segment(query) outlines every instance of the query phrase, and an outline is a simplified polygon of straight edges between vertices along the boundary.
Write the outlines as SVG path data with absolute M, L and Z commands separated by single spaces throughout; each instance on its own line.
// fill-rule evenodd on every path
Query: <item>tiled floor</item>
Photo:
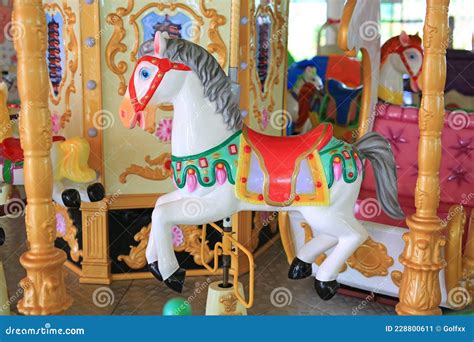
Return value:
M 321 301 L 314 291 L 312 279 L 293 281 L 287 278 L 288 264 L 279 241 L 262 256 L 256 260 L 256 271 L 255 306 L 247 311 L 249 315 L 352 315 L 354 309 L 362 303 L 361 299 L 337 295 L 329 302 Z M 177 295 L 156 280 L 139 280 L 114 282 L 109 286 L 79 284 L 77 276 L 68 270 L 66 281 L 68 291 L 74 299 L 73 306 L 65 313 L 71 315 L 160 315 L 164 304 L 167 300 Z M 0 248 L 0 258 L 3 262 L 5 270 L 10 298 L 13 303 L 11 307 L 13 312 L 16 312 L 16 302 L 22 296 L 17 286 L 19 281 L 25 274 L 24 270 L 19 263 L 19 256 L 26 250 L 25 239 L 24 216 L 16 219 L 0 218 L 0 225 L 5 229 L 7 238 L 5 245 Z M 187 277 L 185 291 L 179 296 L 190 300 L 194 315 L 204 315 L 205 307 L 207 292 L 205 288 L 212 278 L 202 277 Z M 395 314 L 393 307 L 376 303 L 365 303 L 361 309 L 357 310 L 357 315 L 391 315 Z M 243 284 L 247 283 L 248 277 L 244 276 L 241 280 Z

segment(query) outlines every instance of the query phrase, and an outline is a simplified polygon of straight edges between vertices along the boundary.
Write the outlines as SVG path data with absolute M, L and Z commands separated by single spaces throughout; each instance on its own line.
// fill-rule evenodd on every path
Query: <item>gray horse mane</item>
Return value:
M 194 71 L 202 83 L 204 90 L 204 96 L 216 105 L 217 112 L 222 114 L 225 123 L 229 130 L 237 130 L 241 129 L 243 121 L 239 106 L 234 100 L 234 96 L 231 87 L 231 81 L 213 56 L 206 50 L 200 46 L 184 39 L 166 39 L 166 47 L 161 47 L 163 50 L 163 56 L 173 62 L 185 64 Z M 153 40 L 148 40 L 141 45 L 139 52 L 140 56 L 152 54 L 154 49 Z

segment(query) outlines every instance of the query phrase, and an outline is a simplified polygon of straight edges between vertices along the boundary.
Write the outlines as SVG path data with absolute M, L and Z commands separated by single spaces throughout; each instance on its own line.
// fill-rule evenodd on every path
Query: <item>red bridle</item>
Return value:
M 166 73 L 171 70 L 190 71 L 191 69 L 184 64 L 171 62 L 169 59 L 156 57 L 147 55 L 140 58 L 134 70 L 131 78 L 129 84 L 129 92 L 132 105 L 136 113 L 140 112 L 144 110 L 156 91 L 160 84 Z M 139 65 L 144 61 L 148 62 L 156 66 L 157 66 L 158 70 L 152 82 L 150 87 L 144 96 L 140 100 L 137 97 L 134 79 L 135 79 L 135 74 Z
M 401 60 L 409 74 L 410 78 L 417 82 L 419 76 L 420 76 L 422 70 L 421 66 L 419 71 L 415 74 L 411 68 L 408 62 L 404 53 L 404 51 L 408 49 L 413 48 L 420 52 L 420 53 L 423 58 L 423 52 L 420 46 L 416 45 L 409 45 L 407 46 L 402 46 L 398 47 L 396 51 L 400 56 Z

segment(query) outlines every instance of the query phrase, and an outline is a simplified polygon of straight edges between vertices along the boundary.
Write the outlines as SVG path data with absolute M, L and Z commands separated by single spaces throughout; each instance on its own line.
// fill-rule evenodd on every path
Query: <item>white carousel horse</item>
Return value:
M 408 75 L 410 79 L 410 86 L 414 92 L 419 92 L 421 89 L 418 81 L 421 74 L 423 58 L 422 41 L 418 34 L 412 35 L 408 35 L 404 30 L 400 35 L 391 38 L 381 47 L 381 56 L 380 73 L 378 91 L 378 96 L 382 101 L 391 103 L 399 106 L 403 105 L 403 94 L 404 88 L 403 79 L 403 75 Z
M 96 171 L 90 168 L 87 163 L 89 158 L 90 148 L 88 143 L 85 139 L 77 137 L 68 139 L 60 137 L 54 137 L 52 144 L 51 155 L 54 179 L 53 186 L 53 200 L 59 204 L 71 208 L 79 208 L 81 202 L 89 202 L 102 200 L 105 192 L 102 184 L 97 182 L 98 178 Z M 0 186 L 11 185 L 24 185 L 23 152 L 18 138 L 10 137 L 3 140 L 0 144 Z M 0 203 L 2 205 L 6 205 L 5 214 L 13 214 L 8 210 L 9 199 L 5 198 L 6 203 Z M 11 210 L 17 211 L 19 206 Z
M 292 280 L 311 276 L 311 264 L 319 254 L 334 248 L 321 265 L 315 277 L 315 288 L 320 297 L 327 300 L 334 295 L 338 287 L 336 279 L 339 270 L 346 260 L 367 238 L 367 230 L 354 218 L 354 208 L 363 175 L 363 159 L 369 159 L 377 176 L 377 189 L 382 208 L 390 216 L 400 218 L 404 216 L 398 203 L 396 184 L 396 170 L 392 152 L 387 141 L 376 133 L 369 133 L 352 146 L 332 137 L 332 126 L 323 124 L 304 135 L 291 137 L 271 137 L 260 134 L 242 125 L 243 118 L 231 92 L 231 82 L 213 56 L 200 46 L 181 39 L 169 39 L 159 32 L 155 35 L 153 51 L 144 51 L 132 74 L 128 90 L 120 106 L 119 115 L 125 127 L 133 128 L 137 125 L 148 131 L 154 126 L 155 108 L 161 103 L 172 103 L 174 108 L 172 144 L 172 173 L 177 190 L 159 197 L 152 215 L 152 227 L 146 255 L 152 273 L 174 290 L 182 291 L 186 271 L 179 267 L 173 248 L 171 228 L 176 224 L 203 224 L 217 221 L 240 211 L 297 211 L 310 225 L 315 237 L 300 249 L 290 268 L 289 276 Z

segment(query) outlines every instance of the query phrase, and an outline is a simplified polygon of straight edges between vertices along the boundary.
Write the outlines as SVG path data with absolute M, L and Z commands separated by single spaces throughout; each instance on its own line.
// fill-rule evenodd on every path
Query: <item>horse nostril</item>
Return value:
M 120 113 L 121 117 L 124 118 L 126 117 L 127 113 L 125 110 L 121 110 Z

